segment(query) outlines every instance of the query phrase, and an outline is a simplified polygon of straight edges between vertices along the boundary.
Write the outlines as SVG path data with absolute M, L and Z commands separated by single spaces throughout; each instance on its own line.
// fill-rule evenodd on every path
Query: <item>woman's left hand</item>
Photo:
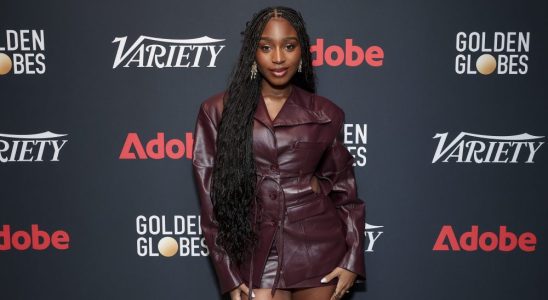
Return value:
M 341 299 L 344 295 L 344 294 L 349 292 L 349 290 L 352 286 L 358 274 L 355 273 L 340 267 L 336 267 L 333 271 L 324 277 L 321 281 L 322 283 L 326 283 L 332 280 L 333 278 L 338 277 L 338 282 L 334 293 L 331 298 L 331 300 Z

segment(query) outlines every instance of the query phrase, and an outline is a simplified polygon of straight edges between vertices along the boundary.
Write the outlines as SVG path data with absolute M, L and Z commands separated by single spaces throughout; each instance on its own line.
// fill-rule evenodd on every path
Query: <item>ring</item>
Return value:
M 350 293 L 350 291 L 348 290 L 344 293 Z

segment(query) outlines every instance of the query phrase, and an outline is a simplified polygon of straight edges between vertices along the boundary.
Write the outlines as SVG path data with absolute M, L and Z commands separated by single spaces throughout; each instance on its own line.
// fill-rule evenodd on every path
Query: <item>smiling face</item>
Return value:
M 256 54 L 256 60 L 259 71 L 264 79 L 263 84 L 267 84 L 274 88 L 282 88 L 286 86 L 297 71 L 299 63 L 301 59 L 301 47 L 296 30 L 287 20 L 281 17 L 274 17 L 269 20 L 265 27 L 261 36 Z

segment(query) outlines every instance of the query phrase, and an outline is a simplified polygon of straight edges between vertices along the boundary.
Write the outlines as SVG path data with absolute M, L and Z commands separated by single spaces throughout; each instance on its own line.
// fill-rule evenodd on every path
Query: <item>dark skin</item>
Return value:
M 301 49 L 296 30 L 287 20 L 281 17 L 272 17 L 266 25 L 261 37 L 256 54 L 256 59 L 258 70 L 263 77 L 261 84 L 261 90 L 271 121 L 275 119 L 291 92 L 290 80 L 298 70 L 298 66 L 301 59 Z M 353 284 L 358 275 L 343 268 L 337 267 L 325 276 L 326 283 L 338 276 L 338 285 L 327 285 L 320 287 L 287 290 L 277 289 L 273 298 L 270 288 L 257 289 L 253 290 L 255 300 L 333 300 L 340 299 Z M 249 288 L 243 283 L 230 292 L 231 300 L 248 300 Z M 319 194 L 320 190 L 317 177 L 313 176 L 311 180 L 311 186 L 314 192 Z

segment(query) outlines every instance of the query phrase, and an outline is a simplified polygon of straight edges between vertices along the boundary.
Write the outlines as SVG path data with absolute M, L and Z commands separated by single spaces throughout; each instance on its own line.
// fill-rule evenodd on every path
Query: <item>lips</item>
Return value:
M 277 77 L 282 77 L 287 73 L 288 69 L 289 68 L 278 68 L 276 69 L 272 69 L 270 70 L 273 75 Z

